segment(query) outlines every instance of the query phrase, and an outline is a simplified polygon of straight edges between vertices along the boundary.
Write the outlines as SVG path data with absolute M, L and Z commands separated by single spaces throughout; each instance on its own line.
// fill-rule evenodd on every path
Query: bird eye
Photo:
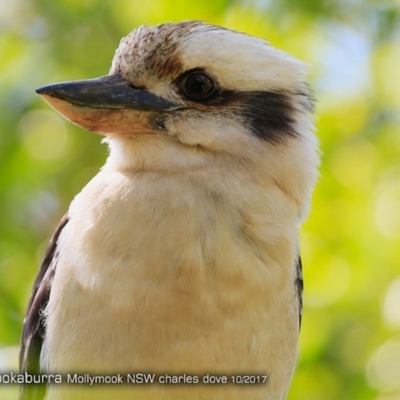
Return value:
M 199 71 L 193 71 L 184 75 L 179 85 L 184 95 L 193 100 L 201 100 L 205 99 L 209 97 L 214 93 L 216 89 L 216 85 L 213 80 L 213 79 L 204 73 Z

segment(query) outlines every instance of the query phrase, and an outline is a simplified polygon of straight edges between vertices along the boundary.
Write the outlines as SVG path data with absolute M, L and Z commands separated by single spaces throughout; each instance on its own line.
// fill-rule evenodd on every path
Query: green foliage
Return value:
M 273 44 L 312 64 L 310 79 L 317 101 L 317 124 L 323 155 L 320 180 L 315 192 L 311 214 L 302 231 L 302 249 L 305 279 L 305 305 L 299 366 L 288 398 L 300 400 L 400 400 L 400 254 L 398 247 L 400 236 L 400 80 L 397 75 L 400 62 L 400 2 L 364 0 L 248 1 L 153 0 L 149 2 L 133 0 L 14 0 L 1 10 L 0 19 L 0 210 L 0 370 L 17 369 L 16 353 L 24 310 L 32 283 L 52 230 L 72 199 L 105 161 L 106 149 L 97 136 L 85 132 L 62 119 L 34 94 L 34 89 L 47 83 L 105 75 L 120 38 L 139 25 L 190 19 L 200 19 L 265 38 Z M 0 387 L 0 398 L 15 399 L 16 387 Z

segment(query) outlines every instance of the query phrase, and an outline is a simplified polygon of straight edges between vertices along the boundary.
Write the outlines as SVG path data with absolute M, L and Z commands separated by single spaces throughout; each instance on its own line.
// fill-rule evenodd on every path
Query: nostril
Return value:
M 158 130 L 162 131 L 166 131 L 167 130 L 165 124 L 165 119 L 162 117 L 158 117 L 160 118 L 156 118 L 153 123 L 153 127 Z

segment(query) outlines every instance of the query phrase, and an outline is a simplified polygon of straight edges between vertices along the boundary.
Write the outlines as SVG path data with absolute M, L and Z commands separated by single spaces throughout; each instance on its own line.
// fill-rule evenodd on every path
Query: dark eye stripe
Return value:
M 292 92 L 282 91 L 248 91 L 226 90 L 220 89 L 214 94 L 201 103 L 202 111 L 209 111 L 222 110 L 226 113 L 230 112 L 239 118 L 246 121 L 253 134 L 263 140 L 273 143 L 284 143 L 287 139 L 301 136 L 297 130 L 296 122 L 296 112 L 302 112 L 309 114 L 313 112 L 313 99 L 309 92 L 305 88 L 300 90 Z

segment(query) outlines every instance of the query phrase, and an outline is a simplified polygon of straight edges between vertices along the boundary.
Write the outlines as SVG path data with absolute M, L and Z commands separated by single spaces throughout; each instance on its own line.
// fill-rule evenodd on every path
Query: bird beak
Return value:
M 42 87 L 36 90 L 50 105 L 70 121 L 88 130 L 98 133 L 128 134 L 133 133 L 150 133 L 156 130 L 151 123 L 151 114 L 170 111 L 180 108 L 177 104 L 172 103 L 145 90 L 134 87 L 120 75 L 116 74 L 88 80 L 73 81 L 53 84 Z

